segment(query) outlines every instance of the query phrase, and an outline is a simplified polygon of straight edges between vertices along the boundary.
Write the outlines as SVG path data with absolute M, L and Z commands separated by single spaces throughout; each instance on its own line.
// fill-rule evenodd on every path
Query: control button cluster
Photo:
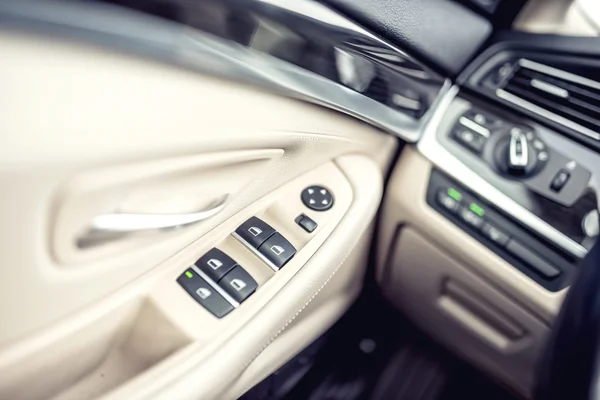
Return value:
M 466 201 L 462 193 L 458 189 L 451 187 L 438 190 L 436 197 L 437 202 L 441 207 L 457 217 L 461 221 L 491 242 L 496 246 L 503 249 L 523 262 L 537 273 L 547 279 L 553 279 L 560 275 L 561 271 L 552 265 L 542 257 L 522 243 L 519 239 L 513 238 L 510 234 L 499 227 L 491 220 L 485 216 L 485 208 L 476 202 Z
M 226 254 L 217 248 L 212 248 L 199 259 L 178 278 L 177 282 L 200 304 L 217 317 L 221 318 L 231 311 L 255 292 L 258 287 L 257 283 L 247 271 Z
M 296 251 L 295 247 L 284 237 L 269 225 L 257 217 L 252 217 L 236 229 L 234 236 L 238 240 L 245 245 L 267 263 L 273 270 L 278 270 L 284 266 L 295 255 Z

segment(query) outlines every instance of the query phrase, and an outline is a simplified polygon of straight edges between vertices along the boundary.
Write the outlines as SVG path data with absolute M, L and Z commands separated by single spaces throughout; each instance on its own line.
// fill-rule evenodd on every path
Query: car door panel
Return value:
M 104 395 L 110 398 L 232 398 L 283 363 L 330 326 L 351 303 L 360 290 L 371 236 L 371 224 L 382 195 L 383 177 L 397 146 L 395 139 L 370 126 L 336 112 L 261 91 L 253 87 L 214 78 L 174 66 L 95 46 L 6 29 L 0 37 L 5 58 L 0 85 L 12 95 L 1 99 L 3 136 L 1 181 L 7 189 L 3 199 L 2 262 L 5 267 L 0 298 L 0 342 L 1 398 L 91 398 Z M 217 319 L 198 304 L 177 284 L 176 279 L 207 250 L 217 245 L 247 269 L 259 285 L 258 291 L 223 319 Z M 216 196 L 230 195 L 223 210 L 208 219 L 176 229 L 116 237 L 84 248 L 77 246 L 77 240 L 95 216 L 113 212 L 178 214 L 206 208 Z M 299 253 L 280 271 L 274 272 L 229 234 L 252 215 L 263 217 L 294 244 Z M 327 212 L 312 212 L 299 200 L 302 189 L 318 182 L 334 191 L 335 205 Z M 313 234 L 305 233 L 293 220 L 303 212 L 320 224 Z M 286 354 L 264 353 L 272 345 L 287 347 Z M 247 369 L 259 369 L 262 375 L 247 375 Z

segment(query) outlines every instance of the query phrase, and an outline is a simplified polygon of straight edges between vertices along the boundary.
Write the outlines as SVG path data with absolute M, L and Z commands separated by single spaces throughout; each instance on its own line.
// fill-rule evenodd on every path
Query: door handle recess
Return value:
M 130 234 L 152 230 L 164 230 L 176 228 L 195 223 L 211 218 L 222 210 L 225 206 L 229 195 L 226 194 L 212 202 L 203 210 L 190 213 L 174 214 L 156 214 L 116 213 L 104 214 L 93 218 L 89 230 L 77 239 L 77 244 L 79 248 L 84 248 L 93 246 Z

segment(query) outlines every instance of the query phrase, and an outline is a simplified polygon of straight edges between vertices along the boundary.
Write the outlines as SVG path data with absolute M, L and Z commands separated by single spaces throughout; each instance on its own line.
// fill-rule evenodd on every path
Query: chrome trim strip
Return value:
M 436 137 L 438 128 L 449 106 L 459 92 L 458 86 L 453 86 L 440 102 L 417 145 L 417 149 L 433 164 L 473 191 L 485 198 L 497 207 L 521 222 L 526 226 L 535 231 L 540 235 L 577 258 L 583 258 L 588 253 L 585 248 L 571 239 L 519 204 L 488 182 L 464 164 L 440 144 Z
M 518 62 L 519 66 L 558 78 L 566 80 L 575 83 L 581 84 L 595 89 L 600 91 L 600 83 L 587 78 L 576 75 L 565 71 L 542 64 L 526 59 L 521 58 Z
M 530 82 L 531 86 L 537 89 L 561 98 L 565 99 L 569 98 L 569 92 L 565 89 L 559 87 L 537 79 L 532 79 Z
M 529 102 L 502 89 L 496 89 L 496 95 L 498 97 L 543 117 L 587 136 L 600 141 L 600 134 L 578 124 L 570 120 Z
M 154 58 L 214 75 L 261 86 L 277 93 L 323 106 L 352 116 L 391 133 L 408 142 L 414 143 L 418 140 L 435 104 L 451 85 L 449 80 L 440 80 L 440 90 L 429 110 L 418 120 L 326 78 L 292 64 L 192 28 L 125 9 L 94 3 L 33 2 L 0 2 L 0 21 L 3 27 L 13 27 L 29 29 L 38 32 L 67 36 L 68 38 L 97 43 Z M 277 7 L 315 19 L 342 32 L 352 33 L 375 40 L 408 62 L 408 56 L 325 6 L 309 0 L 262 0 L 255 2 Z
M 478 133 L 486 138 L 490 137 L 490 131 L 486 128 L 472 121 L 465 117 L 460 117 L 459 120 L 460 124 Z
M 234 299 L 223 289 L 206 274 L 199 268 L 194 264 L 190 268 L 192 269 L 202 278 L 218 293 L 228 302 L 235 308 L 238 308 L 240 304 Z
M 273 270 L 276 272 L 280 270 L 280 268 L 276 266 L 263 255 L 255 248 L 235 232 L 231 233 L 231 235 L 243 245 L 247 248 L 265 263 Z
M 171 229 L 203 221 L 212 217 L 220 212 L 225 206 L 229 195 L 225 194 L 214 201 L 203 210 L 190 213 L 172 214 L 147 214 L 125 213 L 112 213 L 99 215 L 93 218 L 90 228 L 92 232 L 109 233 L 132 233 L 149 230 L 158 230 Z

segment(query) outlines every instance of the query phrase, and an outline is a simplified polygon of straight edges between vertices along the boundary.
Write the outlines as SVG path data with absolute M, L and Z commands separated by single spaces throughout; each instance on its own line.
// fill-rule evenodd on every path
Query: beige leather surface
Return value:
M 532 33 L 545 34 L 553 34 L 569 36 L 600 36 L 600 29 L 597 22 L 600 20 L 600 4 L 594 0 L 529 0 L 517 17 L 513 25 L 513 29 Z
M 387 298 L 408 315 L 427 332 L 461 356 L 469 360 L 489 374 L 522 395 L 528 395 L 531 388 L 533 369 L 547 330 L 558 312 L 566 290 L 554 293 L 548 291 L 510 265 L 428 206 L 425 199 L 427 186 L 432 165 L 413 148 L 406 147 L 393 171 L 382 209 L 383 213 L 377 257 L 377 278 Z M 448 293 L 447 287 L 448 282 L 459 286 L 464 293 Z M 473 301 L 478 301 L 482 306 L 472 307 Z M 522 335 L 514 331 L 524 330 Z
M 0 180 L 4 189 L 0 204 L 0 271 L 0 398 L 92 398 L 103 394 L 111 398 L 234 398 L 282 364 L 332 325 L 351 303 L 361 287 L 371 231 L 369 227 L 381 200 L 383 176 L 397 145 L 395 139 L 347 116 L 237 84 L 203 76 L 196 73 L 103 49 L 2 30 L 0 38 L 4 61 L 0 66 L 0 126 L 2 133 Z M 257 293 L 220 321 L 194 302 L 175 282 L 176 277 L 208 249 L 216 245 L 231 254 L 260 284 Z M 108 212 L 165 213 L 190 212 L 205 206 L 217 194 L 231 194 L 225 209 L 206 221 L 170 231 L 122 238 L 87 250 L 73 244 L 95 215 Z M 300 251 L 283 270 L 275 273 L 228 234 L 252 214 L 260 216 L 280 230 Z M 326 213 L 311 212 L 300 203 L 299 190 L 313 183 L 322 183 L 335 192 L 336 205 Z M 320 224 L 311 236 L 293 224 L 293 218 L 303 211 Z M 26 385 L 34 378 L 37 386 Z

